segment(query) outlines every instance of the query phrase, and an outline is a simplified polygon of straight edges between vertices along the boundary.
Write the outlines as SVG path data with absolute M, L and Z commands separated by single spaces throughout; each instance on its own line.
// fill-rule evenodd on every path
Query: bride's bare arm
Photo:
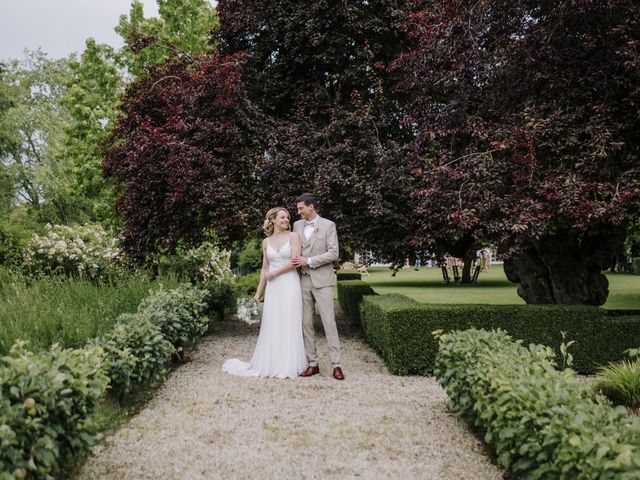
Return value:
M 291 251 L 291 258 L 295 257 L 300 255 L 301 251 L 301 246 L 299 237 L 297 233 L 290 233 Z M 267 279 L 270 280 L 279 275 L 298 268 L 290 261 L 288 262 L 280 268 L 272 272 L 268 272 Z
M 262 266 L 260 274 L 260 278 L 259 282 L 254 299 L 258 303 L 259 301 L 265 286 L 268 279 L 267 277 L 269 272 L 269 264 L 268 257 L 266 251 L 267 240 L 265 238 L 262 244 Z

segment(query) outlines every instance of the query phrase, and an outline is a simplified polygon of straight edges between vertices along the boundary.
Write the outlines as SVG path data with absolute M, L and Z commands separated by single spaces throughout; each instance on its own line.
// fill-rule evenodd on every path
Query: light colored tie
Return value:
M 314 225 L 312 221 L 311 224 L 305 224 L 304 230 L 303 234 L 304 233 L 305 240 L 307 240 L 308 241 L 312 234 L 314 229 Z

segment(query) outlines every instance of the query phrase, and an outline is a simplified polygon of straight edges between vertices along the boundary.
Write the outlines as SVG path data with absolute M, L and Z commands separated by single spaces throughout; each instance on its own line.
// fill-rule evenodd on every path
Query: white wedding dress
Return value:
M 302 331 L 302 299 L 299 275 L 295 269 L 277 276 L 266 284 L 264 306 L 259 336 L 250 364 L 235 358 L 224 361 L 223 370 L 233 375 L 287 378 L 295 378 L 306 368 L 307 364 Z M 287 241 L 278 252 L 267 241 L 266 253 L 269 261 L 269 271 L 275 271 L 291 260 L 291 241 Z

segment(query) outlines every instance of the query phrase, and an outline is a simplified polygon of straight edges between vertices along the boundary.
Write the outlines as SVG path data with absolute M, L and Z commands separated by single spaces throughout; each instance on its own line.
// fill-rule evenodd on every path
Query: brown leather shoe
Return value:
M 333 370 L 333 377 L 338 380 L 344 380 L 344 375 L 340 367 L 335 367 Z
M 308 366 L 306 370 L 305 370 L 299 375 L 302 377 L 309 377 L 314 375 L 319 374 L 319 367 L 317 366 Z

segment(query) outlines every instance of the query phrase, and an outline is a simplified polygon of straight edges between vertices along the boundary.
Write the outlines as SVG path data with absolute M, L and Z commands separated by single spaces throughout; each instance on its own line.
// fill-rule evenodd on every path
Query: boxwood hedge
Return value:
M 361 326 L 359 306 L 364 295 L 375 295 L 374 291 L 367 283 L 360 280 L 347 280 L 343 281 L 339 281 L 337 285 L 338 297 L 338 301 L 342 311 L 346 318 L 350 321 L 352 325 Z
M 438 346 L 432 334 L 434 330 L 461 330 L 470 328 L 503 329 L 516 339 L 522 339 L 525 345 L 531 343 L 547 345 L 557 350 L 562 341 L 562 332 L 566 332 L 566 340 L 576 340 L 570 351 L 574 358 L 573 368 L 582 373 L 594 373 L 598 367 L 623 358 L 623 350 L 640 346 L 640 316 L 609 316 L 605 310 L 597 307 L 569 305 L 496 305 L 478 304 L 460 305 L 419 303 L 402 295 L 364 296 L 361 307 L 361 318 L 363 329 L 370 345 L 380 353 L 390 370 L 396 374 L 416 374 L 431 375 Z

